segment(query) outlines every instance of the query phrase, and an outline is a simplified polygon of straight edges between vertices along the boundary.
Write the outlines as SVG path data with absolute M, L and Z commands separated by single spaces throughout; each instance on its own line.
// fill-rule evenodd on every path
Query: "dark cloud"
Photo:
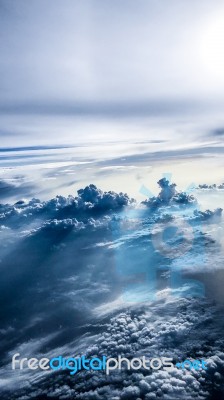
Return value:
M 196 188 L 199 189 L 211 189 L 209 190 L 213 189 L 212 190 L 220 189 L 224 189 L 224 183 L 220 183 L 222 184 L 217 185 L 219 184 L 210 184 L 212 185 L 206 184 L 198 184 L 200 185 Z
M 179 399 L 190 400 L 195 397 L 202 400 L 208 400 L 213 393 L 215 399 L 222 398 L 224 371 L 224 349 L 222 344 L 216 342 L 211 326 L 216 327 L 216 338 L 221 334 L 222 324 L 218 323 L 222 313 L 206 300 L 181 299 L 178 303 L 171 299 L 167 301 L 158 301 L 155 305 L 139 306 L 133 306 L 120 312 L 115 312 L 108 318 L 98 318 L 97 324 L 101 332 L 97 337 L 91 336 L 91 341 L 85 350 L 86 357 L 92 357 L 105 355 L 109 357 L 116 357 L 120 355 L 129 359 L 135 356 L 139 357 L 143 355 L 150 358 L 160 355 L 165 357 L 172 354 L 174 361 L 181 361 L 187 358 L 206 359 L 208 363 L 208 371 L 198 370 L 185 371 L 176 369 L 171 372 L 163 371 L 147 371 L 143 369 L 136 371 L 129 371 L 124 367 L 122 371 L 112 371 L 108 377 L 104 372 L 94 372 L 82 371 L 72 378 L 67 374 L 58 373 L 33 383 L 32 387 L 21 389 L 19 393 L 21 397 L 28 394 L 31 399 L 41 395 L 56 398 L 87 400 L 142 399 L 146 400 L 160 398 L 164 400 Z M 17 398 L 12 393 L 7 399 Z
M 18 202 L 13 205 L 0 205 L 0 220 L 3 225 L 7 222 L 11 227 L 15 222 L 18 224 L 26 224 L 36 218 L 57 218 L 59 219 L 73 216 L 74 217 L 88 216 L 92 214 L 103 213 L 121 210 L 124 207 L 134 203 L 133 199 L 129 198 L 127 194 L 121 193 L 118 194 L 112 191 L 104 192 L 96 187 L 96 186 L 92 184 L 82 189 L 78 190 L 78 197 L 68 196 L 69 197 L 57 196 L 56 198 L 43 202 L 37 199 L 33 199 L 27 202 L 21 201 Z
M 68 148 L 72 148 L 75 146 L 63 145 L 54 146 L 56 145 L 52 146 L 32 146 L 14 147 L 0 147 L 0 153 L 3 152 L 3 153 L 12 152 L 17 152 L 32 151 L 47 150 L 64 149 Z M 0 135 L 2 135 L 2 132 L 0 132 Z M 12 135 L 14 134 L 12 133 L 11 133 Z
M 162 160 L 178 160 L 181 158 L 187 159 L 194 158 L 199 158 L 206 157 L 208 154 L 213 155 L 218 154 L 222 154 L 224 150 L 224 147 L 221 145 L 217 146 L 205 146 L 201 147 L 189 148 L 174 150 L 167 150 L 144 153 L 141 153 L 130 155 L 123 157 L 119 157 L 107 160 L 108 161 L 99 161 L 96 165 L 103 166 L 108 166 L 119 165 L 123 166 L 143 164 L 148 164 L 148 166 L 151 162 L 155 162 L 159 163 Z
M 176 101 L 167 101 L 162 99 L 156 100 L 151 101 L 134 101 L 130 102 L 126 101 L 120 102 L 86 102 L 80 103 L 76 101 L 70 103 L 65 101 L 58 103 L 47 103 L 43 100 L 42 102 L 14 103 L 0 103 L 0 114 L 8 114 L 55 115 L 86 116 L 97 117 L 134 118 L 163 115 L 174 115 L 192 112 L 196 108 L 200 107 L 200 103 L 184 100 L 184 99 Z M 160 143 L 160 141 L 152 141 L 155 143 Z
M 212 135 L 220 137 L 221 135 L 221 138 L 224 134 L 224 128 L 217 128 L 212 131 Z
M 13 198 L 13 199 L 17 198 L 20 199 L 22 195 L 23 196 L 30 196 L 32 192 L 33 192 L 35 187 L 33 184 L 27 183 L 20 179 L 15 178 L 12 183 L 6 180 L 0 180 L 0 199 L 1 201 L 5 199 Z M 16 182 L 16 184 L 13 183 Z
M 221 208 L 217 208 L 217 209 L 213 211 L 209 210 L 203 211 L 198 210 L 194 210 L 194 219 L 202 221 L 208 221 L 217 222 L 221 220 L 222 214 L 223 209 Z

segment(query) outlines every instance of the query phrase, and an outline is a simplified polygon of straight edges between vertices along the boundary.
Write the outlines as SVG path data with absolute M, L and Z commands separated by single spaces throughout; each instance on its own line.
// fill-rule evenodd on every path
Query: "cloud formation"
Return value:
M 56 219 L 62 219 L 74 217 L 84 218 L 93 215 L 109 213 L 120 210 L 125 207 L 134 203 L 134 199 L 128 197 L 128 195 L 123 193 L 116 193 L 112 191 L 104 192 L 96 187 L 96 186 L 92 184 L 82 189 L 78 190 L 78 196 L 74 197 L 70 195 L 69 197 L 58 196 L 48 201 L 42 202 L 38 199 L 33 198 L 33 199 L 27 202 L 23 200 L 17 202 L 13 205 L 7 204 L 0 204 L 0 220 L 3 225 L 7 222 L 11 227 L 16 222 L 19 224 L 26 224 L 35 218 Z
M 223 255 L 212 233 L 202 232 L 202 223 L 205 228 L 212 221 L 214 230 L 218 229 L 222 213 L 221 208 L 213 211 L 199 211 L 197 200 L 190 194 L 178 192 L 175 184 L 171 184 L 166 178 L 159 182 L 160 192 L 157 197 L 148 199 L 145 204 L 138 204 L 125 193 L 104 192 L 92 184 L 78 191 L 76 196 L 58 196 L 48 201 L 32 200 L 0 205 L 1 267 L 0 298 L 4 306 L 1 310 L 2 327 L 1 331 L 2 369 L 0 369 L 2 400 L 13 400 L 39 398 L 48 396 L 56 399 L 103 400 L 155 399 L 168 400 L 177 398 L 190 400 L 195 397 L 206 400 L 214 393 L 219 399 L 222 394 L 224 375 L 224 347 L 221 339 L 223 330 L 222 311 L 212 298 L 197 297 L 191 290 L 201 269 L 202 255 L 206 247 L 205 255 L 209 260 L 209 274 L 213 271 L 212 262 L 218 266 Z M 60 353 L 67 356 L 84 354 L 88 357 L 105 355 L 109 357 L 171 356 L 176 361 L 191 357 L 208 359 L 208 371 L 188 371 L 176 370 L 170 373 L 163 371 L 128 371 L 114 372 L 107 376 L 102 372 L 81 371 L 74 378 L 65 373 L 42 374 L 38 372 L 12 371 L 10 365 L 12 354 L 20 351 L 23 356 L 51 357 Z M 179 259 L 168 258 L 155 248 L 152 238 L 154 230 L 163 231 L 169 223 L 177 224 L 180 219 L 193 228 L 194 240 L 188 252 L 181 256 L 185 269 L 177 288 L 170 288 L 170 276 Z M 149 272 L 149 266 L 154 267 L 158 276 L 156 296 L 148 300 L 129 303 L 125 301 L 125 287 L 132 287 L 132 296 L 138 287 L 143 291 L 145 273 Z M 167 244 L 174 247 L 180 245 L 182 237 L 172 235 L 167 238 Z M 207 274 L 206 266 L 202 263 L 203 273 Z
M 195 206 L 197 203 L 197 201 L 193 195 L 185 193 L 186 192 L 177 192 L 176 189 L 176 184 L 174 183 L 170 183 L 166 178 L 162 178 L 157 182 L 161 190 L 157 197 L 153 197 L 146 200 L 142 202 L 143 204 L 152 209 L 170 205 L 189 206 Z
M 30 195 L 34 189 L 34 185 L 30 183 L 27 183 L 23 181 L 23 177 L 17 177 L 19 178 L 15 178 L 12 180 L 0 180 L 0 201 L 4 201 L 6 199 L 10 199 L 21 198 L 21 196 L 25 196 L 25 197 Z

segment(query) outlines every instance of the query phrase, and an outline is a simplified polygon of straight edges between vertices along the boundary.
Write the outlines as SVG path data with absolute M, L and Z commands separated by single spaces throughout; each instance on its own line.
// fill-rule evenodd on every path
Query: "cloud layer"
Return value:
M 77 196 L 58 196 L 48 201 L 33 200 L 0 205 L 1 265 L 2 275 L 0 285 L 1 301 L 4 306 L 1 310 L 2 327 L 0 331 L 2 356 L 0 369 L 1 399 L 20 400 L 49 397 L 57 399 L 103 400 L 148 399 L 191 399 L 195 397 L 202 400 L 221 398 L 223 392 L 224 352 L 222 337 L 223 326 L 220 305 L 215 303 L 216 298 L 210 282 L 215 266 L 217 276 L 222 277 L 223 250 L 215 235 L 222 226 L 222 209 L 202 211 L 195 197 L 188 193 L 178 192 L 175 184 L 171 184 L 166 178 L 158 181 L 160 193 L 140 204 L 123 193 L 104 192 L 92 184 L 78 191 Z M 191 357 L 208 359 L 208 371 L 188 371 L 176 370 L 171 373 L 162 371 L 148 372 L 143 370 L 115 372 L 106 377 L 105 373 L 82 371 L 72 378 L 66 373 L 43 374 L 39 372 L 11 370 L 11 356 L 18 351 L 25 357 L 51 357 L 61 354 L 67 356 L 84 354 L 88 356 L 105 355 L 112 358 L 120 355 L 130 358 L 144 355 L 149 357 L 158 356 L 173 357 L 176 361 Z M 183 263 L 184 267 L 180 276 L 178 269 Z M 182 247 L 183 241 L 188 246 Z M 154 239 L 162 237 L 159 242 Z

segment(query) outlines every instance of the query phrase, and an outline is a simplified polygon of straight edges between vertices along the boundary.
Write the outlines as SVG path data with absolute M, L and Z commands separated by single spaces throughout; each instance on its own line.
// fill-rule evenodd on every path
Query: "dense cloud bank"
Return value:
M 205 300 L 187 299 L 180 299 L 177 305 L 175 300 L 168 298 L 155 303 L 131 307 L 127 309 L 102 318 L 97 318 L 96 323 L 100 332 L 96 337 L 89 337 L 90 344 L 86 347 L 85 354 L 87 358 L 105 355 L 109 357 L 116 357 L 120 355 L 129 359 L 142 356 L 151 357 L 172 355 L 175 362 L 184 360 L 188 358 L 199 359 L 206 359 L 208 364 L 208 370 L 189 370 L 176 369 L 170 372 L 164 370 L 154 371 L 141 369 L 137 371 L 128 371 L 124 363 L 122 371 L 111 371 L 110 375 L 106 376 L 105 372 L 87 371 L 82 371 L 72 377 L 65 373 L 56 373 L 47 376 L 37 382 L 33 381 L 32 386 L 19 391 L 20 399 L 37 398 L 41 395 L 55 399 L 105 400 L 103 399 L 135 400 L 139 399 L 146 400 L 159 398 L 163 400 L 178 399 L 190 400 L 196 398 L 201 400 L 210 399 L 223 399 L 224 379 L 224 344 L 222 338 L 223 323 L 219 323 L 222 314 L 212 304 Z M 12 394 L 6 399 L 17 399 L 17 395 Z M 214 334 L 214 328 L 219 336 L 219 341 Z
M 78 190 L 78 196 L 74 197 L 71 195 L 67 197 L 57 196 L 51 200 L 42 202 L 38 199 L 33 198 L 32 200 L 28 201 L 21 200 L 12 205 L 10 204 L 0 204 L 0 224 L 9 226 L 15 229 L 24 224 L 28 224 L 35 219 L 48 220 L 68 220 L 72 218 L 76 218 L 80 221 L 90 217 L 98 218 L 103 215 L 121 211 L 125 207 L 137 204 L 134 199 L 123 193 L 116 193 L 112 191 L 104 192 L 92 184 L 82 189 Z M 197 208 L 197 199 L 191 194 L 184 192 L 177 192 L 175 183 L 171 184 L 165 177 L 157 182 L 161 190 L 158 195 L 145 200 L 141 203 L 146 206 L 153 212 L 158 211 L 166 207 L 193 207 Z M 202 219 L 209 218 L 209 216 L 221 214 L 221 207 L 213 212 L 209 210 L 200 213 L 196 212 L 195 216 Z M 153 218 L 160 218 L 156 213 Z
M 133 199 L 129 198 L 127 194 L 121 193 L 118 194 L 112 191 L 104 192 L 96 187 L 96 186 L 92 184 L 82 189 L 78 190 L 78 196 L 74 197 L 70 195 L 69 197 L 58 196 L 55 198 L 48 201 L 41 202 L 40 200 L 35 198 L 28 202 L 23 201 L 19 201 L 13 205 L 5 204 L 0 204 L 0 223 L 4 225 L 6 222 L 16 229 L 16 224 L 20 225 L 24 223 L 26 224 L 35 218 L 48 219 L 48 218 L 55 219 L 62 219 L 74 217 L 83 218 L 93 215 L 94 216 L 120 210 L 124 207 L 134 203 Z
M 2 400 L 54 399 L 105 400 L 143 400 L 160 398 L 166 400 L 178 399 L 221 400 L 224 392 L 224 353 L 222 311 L 214 299 L 220 297 L 222 304 L 223 260 L 222 247 L 217 241 L 222 228 L 222 209 L 200 211 L 197 200 L 192 194 L 177 192 L 176 185 L 162 178 L 159 182 L 160 193 L 139 205 L 126 194 L 100 191 L 94 184 L 79 190 L 77 196 L 57 197 L 48 201 L 33 200 L 0 205 L 1 267 L 0 296 L 2 306 L 0 311 L 2 324 L 0 348 L 2 355 L 0 363 L 0 390 Z M 188 371 L 176 370 L 171 373 L 163 371 L 148 372 L 143 370 L 114 372 L 108 377 L 102 372 L 83 371 L 71 378 L 67 372 L 44 375 L 40 372 L 11 371 L 11 357 L 17 351 L 24 357 L 51 357 L 55 355 L 74 356 L 82 354 L 88 356 L 106 355 L 110 357 L 123 356 L 129 358 L 143 356 L 165 356 L 180 360 L 187 358 L 205 358 L 209 360 L 208 371 Z M 130 287 L 132 297 L 139 293 L 151 294 L 154 272 L 156 279 L 156 295 L 132 302 L 127 301 L 127 294 Z M 184 267 L 181 279 L 175 287 L 171 287 L 171 273 L 179 266 Z M 205 297 L 191 290 L 200 278 L 205 287 Z M 186 237 L 187 246 L 182 249 L 181 244 Z M 176 226 L 179 234 L 171 233 Z M 163 238 L 167 227 L 170 232 Z M 219 271 L 216 278 L 214 267 Z M 210 283 L 214 281 L 215 291 Z M 149 275 L 149 280 L 143 281 Z

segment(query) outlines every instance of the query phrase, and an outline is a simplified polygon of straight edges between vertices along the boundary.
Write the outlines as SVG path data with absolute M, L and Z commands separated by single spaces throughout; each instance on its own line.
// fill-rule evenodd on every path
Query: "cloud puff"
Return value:
M 207 221 L 212 221 L 213 223 L 218 222 L 220 221 L 222 214 L 223 209 L 222 208 L 218 208 L 213 211 L 209 210 L 203 211 L 198 210 L 194 210 L 194 218 L 192 219 L 204 222 Z
M 78 190 L 78 198 L 81 205 L 85 205 L 92 209 L 105 211 L 103 210 L 117 210 L 132 203 L 134 200 L 129 198 L 127 194 L 120 193 L 118 194 L 112 191 L 107 192 L 103 192 L 94 185 L 92 184 L 83 189 Z
M 148 200 L 143 201 L 142 203 L 151 209 L 157 209 L 157 208 L 169 205 L 177 205 L 181 206 L 182 205 L 189 206 L 196 205 L 197 201 L 194 196 L 183 192 L 178 193 L 176 190 L 176 184 L 174 183 L 170 183 L 166 178 L 162 178 L 157 182 L 161 190 L 157 197 L 153 197 L 148 199 Z

